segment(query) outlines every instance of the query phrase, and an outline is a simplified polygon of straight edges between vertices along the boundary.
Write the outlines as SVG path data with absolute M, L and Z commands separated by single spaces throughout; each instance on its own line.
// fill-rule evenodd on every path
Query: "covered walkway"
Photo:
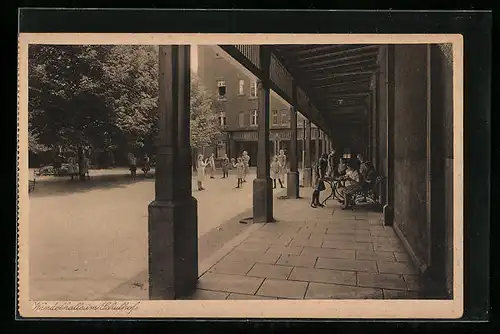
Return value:
M 419 290 L 419 298 L 451 298 L 452 284 L 452 199 L 453 161 L 452 104 L 453 94 L 451 45 L 412 44 L 414 45 L 222 45 L 224 50 L 257 77 L 259 104 L 257 176 L 253 184 L 253 223 L 262 225 L 252 240 L 266 252 L 281 247 L 277 259 L 271 265 L 284 265 L 285 269 L 267 269 L 255 258 L 243 260 L 234 254 L 232 262 L 245 263 L 250 267 L 240 266 L 241 272 L 255 280 L 247 294 L 281 298 L 342 298 L 347 295 L 362 298 L 391 298 L 398 295 L 385 282 L 384 275 L 397 275 L 391 281 L 402 290 Z M 194 298 L 203 290 L 219 292 L 219 296 L 229 297 L 228 285 L 239 275 L 234 275 L 225 283 L 219 283 L 217 266 L 199 278 L 196 232 L 197 220 L 197 204 L 191 193 L 191 162 L 189 140 L 189 62 L 190 46 L 160 46 L 160 116 L 155 199 L 149 207 L 149 299 Z M 341 151 L 347 147 L 350 154 L 363 153 L 387 179 L 379 191 L 379 200 L 384 213 L 343 213 L 327 210 L 312 213 L 312 218 L 297 221 L 293 211 L 307 203 L 312 182 L 311 164 L 320 152 L 327 152 L 333 147 Z M 283 217 L 275 216 L 269 171 L 270 143 L 269 138 L 270 90 L 274 91 L 290 104 L 292 135 L 289 155 L 290 169 L 287 180 L 287 207 Z M 310 273 L 302 272 L 304 284 L 289 289 L 296 295 L 271 295 L 267 291 L 274 291 L 272 278 L 255 278 L 255 271 L 274 272 L 287 278 L 300 276 L 300 263 L 312 263 L 318 277 L 334 277 L 319 270 L 342 270 L 347 273 L 337 295 L 321 285 L 340 282 L 314 282 Z M 298 110 L 308 119 L 305 150 L 304 188 L 299 188 L 297 141 L 297 114 Z M 316 157 L 311 156 L 311 126 L 313 122 L 322 132 L 321 141 L 316 141 Z M 306 248 L 319 248 L 320 254 L 304 254 Z M 409 265 L 398 263 L 398 256 L 408 260 Z M 350 256 L 348 261 L 338 260 L 339 254 Z M 388 239 L 379 241 L 380 232 Z M 404 279 L 405 274 L 418 279 Z M 245 295 L 241 290 L 232 292 Z

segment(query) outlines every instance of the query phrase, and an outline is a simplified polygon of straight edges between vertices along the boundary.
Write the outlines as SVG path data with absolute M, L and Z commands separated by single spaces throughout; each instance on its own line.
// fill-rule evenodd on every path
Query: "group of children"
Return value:
M 243 151 L 241 156 L 236 159 L 232 157 L 230 161 L 226 153 L 222 159 L 222 168 L 223 174 L 222 178 L 227 178 L 229 175 L 229 165 L 236 169 L 237 179 L 237 188 L 241 188 L 246 181 L 246 177 L 249 173 L 249 167 L 250 157 L 247 151 Z M 209 171 L 210 173 L 210 178 L 214 178 L 215 164 L 215 158 L 213 152 L 209 159 L 204 159 L 203 154 L 199 154 L 197 162 L 197 175 L 198 191 L 206 190 L 203 187 L 203 183 L 205 176 L 205 168 L 210 167 Z
M 222 178 L 228 178 L 229 166 L 231 166 L 235 169 L 237 178 L 237 184 L 236 188 L 241 188 L 246 181 L 246 178 L 250 171 L 249 168 L 250 157 L 247 151 L 243 151 L 240 157 L 228 159 L 227 154 L 223 156 L 221 163 L 223 175 Z M 270 175 L 273 182 L 273 188 L 276 188 L 276 180 L 278 180 L 281 188 L 285 188 L 283 183 L 286 170 L 286 156 L 283 150 L 280 150 L 279 155 L 274 156 L 271 162 L 270 169 Z M 210 178 L 214 178 L 213 174 L 215 170 L 215 158 L 213 153 L 209 158 L 205 159 L 204 158 L 203 154 L 199 154 L 197 162 L 197 177 L 198 189 L 199 191 L 204 190 L 203 186 L 203 182 L 205 178 L 205 168 L 209 167 Z

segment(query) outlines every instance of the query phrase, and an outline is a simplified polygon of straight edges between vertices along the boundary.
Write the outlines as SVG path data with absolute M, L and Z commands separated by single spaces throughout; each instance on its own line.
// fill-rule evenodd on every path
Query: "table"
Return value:
M 339 190 L 340 186 L 344 186 L 343 185 L 344 180 L 338 178 L 326 177 L 328 178 L 323 178 L 323 181 L 328 184 L 329 184 L 331 191 L 328 197 L 327 197 L 323 200 L 321 204 L 324 205 L 330 199 L 336 199 L 340 202 L 344 202 L 344 197 L 342 193 Z

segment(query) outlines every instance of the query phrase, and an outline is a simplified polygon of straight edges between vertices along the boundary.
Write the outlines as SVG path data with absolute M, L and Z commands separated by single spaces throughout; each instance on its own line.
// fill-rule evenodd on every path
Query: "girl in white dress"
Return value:
M 281 166 L 280 165 L 279 161 L 278 156 L 274 156 L 270 165 L 270 176 L 273 181 L 273 189 L 276 188 L 276 179 L 279 179 L 280 169 Z M 280 179 L 280 183 L 281 185 L 281 181 Z
M 208 164 L 207 161 L 207 159 L 203 160 L 203 156 L 201 153 L 198 157 L 197 166 L 197 179 L 198 189 L 199 191 L 206 190 L 204 189 L 202 184 L 205 178 L 205 169 Z
M 248 151 L 243 151 L 242 154 L 242 161 L 244 165 L 244 169 L 243 182 L 246 182 L 246 177 L 249 173 L 249 165 L 250 157 L 247 152 Z
M 212 153 L 208 161 L 210 168 L 210 178 L 214 179 L 215 165 L 215 158 L 214 153 Z
M 243 162 L 241 157 L 238 157 L 237 162 L 235 164 L 233 159 L 233 168 L 235 168 L 237 173 L 237 187 L 235 188 L 241 188 L 243 185 L 243 179 L 245 172 L 245 166 Z
M 284 152 L 284 150 L 280 150 L 278 158 L 279 166 L 278 180 L 280 184 L 281 188 L 284 188 L 283 181 L 285 180 L 286 166 L 287 162 L 286 160 L 286 156 Z

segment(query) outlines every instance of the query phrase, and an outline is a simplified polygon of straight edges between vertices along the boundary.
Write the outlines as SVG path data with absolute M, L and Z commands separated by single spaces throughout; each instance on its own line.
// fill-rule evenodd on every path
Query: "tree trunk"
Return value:
M 78 162 L 79 170 L 79 180 L 81 181 L 85 181 L 84 161 L 84 157 L 83 148 L 80 146 L 78 146 L 77 149 Z

